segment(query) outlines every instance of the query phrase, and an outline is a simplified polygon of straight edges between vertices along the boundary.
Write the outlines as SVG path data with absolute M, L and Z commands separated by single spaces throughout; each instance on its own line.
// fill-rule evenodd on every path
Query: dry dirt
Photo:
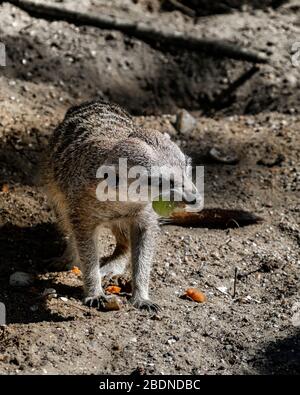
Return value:
M 192 34 L 229 39 L 250 48 L 265 51 L 272 61 L 272 65 L 261 66 L 259 72 L 238 90 L 230 105 L 218 112 L 211 106 L 214 97 L 252 65 L 225 59 L 218 59 L 174 49 L 168 51 L 153 47 L 115 31 L 105 31 L 90 27 L 76 27 L 65 22 L 52 22 L 34 18 L 7 3 L 0 4 L 0 41 L 6 44 L 8 66 L 0 68 L 0 272 L 0 300 L 7 308 L 7 326 L 0 328 L 0 373 L 19 374 L 55 373 L 68 374 L 130 373 L 139 368 L 149 374 L 300 374 L 299 266 L 300 124 L 299 108 L 300 67 L 293 67 L 290 58 L 291 45 L 300 37 L 300 7 L 285 4 L 277 9 L 244 9 L 224 15 L 213 15 L 194 20 L 178 12 L 159 12 L 159 2 L 128 1 L 110 1 L 110 8 L 102 1 L 80 2 L 83 11 L 105 12 L 128 18 L 148 18 L 151 23 L 165 29 L 183 29 Z M 207 229 L 187 229 L 171 226 L 163 226 L 152 270 L 151 295 L 164 309 L 157 318 L 131 308 L 124 297 L 121 311 L 104 313 L 82 306 L 81 278 L 70 272 L 52 272 L 47 261 L 63 252 L 64 242 L 55 225 L 55 220 L 36 178 L 39 158 L 53 129 L 69 106 L 96 95 L 109 98 L 125 106 L 136 115 L 136 123 L 168 131 L 172 137 L 193 159 L 195 164 L 205 164 L 205 198 L 207 207 L 244 208 L 263 216 L 263 224 L 229 230 Z M 187 108 L 198 120 L 193 133 L 183 135 L 173 127 L 177 108 Z M 239 164 L 227 166 L 209 161 L 208 152 L 212 146 L 240 156 Z M 33 286 L 17 289 L 9 286 L 9 276 L 17 270 L 34 274 Z M 180 295 L 191 285 L 205 292 L 207 303 L 199 304 L 181 299 Z M 114 241 L 110 234 L 102 234 L 103 255 L 112 249 Z M 46 288 L 55 288 L 59 297 L 46 301 L 40 296 Z M 235 267 L 238 271 L 236 295 L 232 295 Z M 72 8 L 76 1 L 69 0 L 55 4 Z

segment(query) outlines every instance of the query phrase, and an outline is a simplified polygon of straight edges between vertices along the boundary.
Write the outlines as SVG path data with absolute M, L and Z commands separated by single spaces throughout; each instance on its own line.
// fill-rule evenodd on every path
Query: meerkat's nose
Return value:
M 195 196 L 189 203 L 189 204 L 193 204 L 191 205 L 196 204 L 197 200 L 197 199 Z
M 186 205 L 186 211 L 193 211 L 197 212 L 203 209 L 204 201 L 204 200 L 200 193 L 196 190 L 196 193 L 193 193 L 189 192 L 184 194 L 183 199 L 183 200 Z

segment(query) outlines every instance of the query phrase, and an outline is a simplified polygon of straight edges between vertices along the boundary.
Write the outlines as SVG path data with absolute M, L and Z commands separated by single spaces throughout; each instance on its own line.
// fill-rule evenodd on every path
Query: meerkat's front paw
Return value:
M 149 313 L 156 314 L 160 311 L 162 310 L 160 306 L 158 304 L 154 303 L 150 300 L 142 299 L 131 298 L 130 301 L 130 302 L 135 308 L 140 309 L 144 309 L 148 311 Z
M 99 310 L 106 310 L 108 305 L 114 297 L 113 296 L 99 295 L 97 296 L 93 296 L 89 297 L 89 296 L 84 299 L 84 304 L 90 307 L 94 307 L 98 309 Z

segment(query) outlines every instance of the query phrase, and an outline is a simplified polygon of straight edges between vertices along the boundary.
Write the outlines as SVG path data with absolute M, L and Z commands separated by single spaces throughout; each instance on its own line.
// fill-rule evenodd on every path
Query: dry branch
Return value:
M 233 95 L 238 89 L 239 88 L 249 80 L 261 69 L 255 65 L 245 72 L 234 81 L 223 91 L 214 99 L 213 103 L 211 103 L 211 107 L 215 110 L 219 110 L 227 106 L 230 101 L 233 97 Z
M 40 4 L 25 0 L 7 0 L 7 2 L 12 4 L 27 12 L 31 16 L 48 20 L 62 20 L 80 26 L 84 25 L 111 30 L 117 30 L 127 35 L 141 40 L 153 45 L 159 44 L 165 47 L 175 47 L 193 51 L 205 52 L 209 55 L 220 58 L 227 57 L 232 59 L 257 63 L 268 63 L 267 57 L 263 54 L 242 48 L 239 46 L 222 40 L 192 37 L 180 32 L 165 32 L 155 29 L 147 23 L 121 20 L 114 17 L 101 15 L 101 16 L 83 13 L 72 10 L 63 9 L 54 5 Z
M 180 1 L 176 0 L 166 0 L 165 3 L 167 5 L 169 5 L 187 15 L 191 17 L 195 17 L 196 16 L 196 12 L 191 8 L 181 3 Z

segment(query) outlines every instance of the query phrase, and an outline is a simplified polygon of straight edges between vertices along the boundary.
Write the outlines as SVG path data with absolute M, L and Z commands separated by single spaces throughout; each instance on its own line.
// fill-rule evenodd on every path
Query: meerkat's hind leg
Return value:
M 72 229 L 70 222 L 67 215 L 68 208 L 67 203 L 65 197 L 61 191 L 57 188 L 53 182 L 52 188 L 47 190 L 48 197 L 49 197 L 54 211 L 57 219 L 57 225 L 60 232 L 65 238 L 66 246 L 64 251 L 62 255 L 53 257 L 49 259 L 45 260 L 48 267 L 51 269 L 59 271 L 69 270 L 74 266 L 80 266 L 80 261 L 77 249 L 76 242 Z
M 77 249 L 75 238 L 73 234 L 69 234 L 71 235 L 65 237 L 66 241 L 67 244 L 63 253 L 61 256 L 52 258 L 50 265 L 52 268 L 56 268 L 59 270 L 69 270 L 76 266 L 80 268 L 80 260 L 79 255 Z
M 111 229 L 116 239 L 116 246 L 114 251 L 112 255 L 108 257 L 105 257 L 100 260 L 100 268 L 101 276 L 108 276 L 110 277 L 123 274 L 125 270 L 128 263 L 130 254 L 129 249 L 129 230 L 127 227 L 120 225 L 113 225 Z

